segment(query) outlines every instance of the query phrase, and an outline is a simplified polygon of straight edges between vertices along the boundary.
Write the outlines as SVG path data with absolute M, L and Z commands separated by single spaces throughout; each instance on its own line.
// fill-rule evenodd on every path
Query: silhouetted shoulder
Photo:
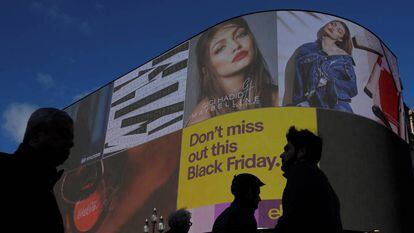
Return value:
M 214 223 L 212 233 L 228 233 L 232 232 L 245 233 L 255 233 L 257 229 L 257 225 L 256 221 L 254 217 L 254 210 L 251 212 L 245 208 L 241 208 L 238 206 L 233 204 L 222 212 L 219 216 Z
M 16 160 L 15 155 L 6 153 L 0 152 L 0 171 L 1 177 L 0 175 L 0 180 L 3 181 L 10 178 L 9 175 L 10 175 L 9 172 L 14 170 L 13 168 Z

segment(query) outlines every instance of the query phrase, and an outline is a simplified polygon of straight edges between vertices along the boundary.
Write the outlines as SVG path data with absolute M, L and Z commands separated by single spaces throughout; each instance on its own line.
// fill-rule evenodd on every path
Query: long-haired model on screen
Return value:
M 350 104 L 353 97 L 357 95 L 357 88 L 356 77 L 354 69 L 354 62 L 352 56 L 352 45 L 350 32 L 345 22 L 334 20 L 321 27 L 317 34 L 317 41 L 304 44 L 298 48 L 295 63 L 295 74 L 293 90 L 293 105 L 327 108 L 345 111 L 349 112 L 353 112 Z
M 222 23 L 203 33 L 198 41 L 196 48 L 197 62 L 200 79 L 200 92 L 199 101 L 189 118 L 188 125 L 190 125 L 221 114 L 247 109 L 261 107 L 278 106 L 278 99 L 277 86 L 272 85 L 271 81 L 271 77 L 263 57 L 257 46 L 255 39 L 249 27 L 243 18 L 237 18 Z

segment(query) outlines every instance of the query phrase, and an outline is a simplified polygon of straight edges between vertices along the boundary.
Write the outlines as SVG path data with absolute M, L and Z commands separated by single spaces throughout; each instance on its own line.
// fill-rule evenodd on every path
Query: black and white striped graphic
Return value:
M 188 51 L 188 41 L 120 78 L 114 82 L 114 87 L 105 142 L 104 154 L 108 154 L 138 145 L 178 130 L 182 128 L 187 73 Z

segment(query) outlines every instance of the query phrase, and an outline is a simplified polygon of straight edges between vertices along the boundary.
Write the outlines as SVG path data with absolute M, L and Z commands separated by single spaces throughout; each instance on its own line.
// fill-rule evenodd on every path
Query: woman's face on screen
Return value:
M 246 29 L 235 24 L 227 24 L 218 29 L 214 35 L 208 47 L 209 51 L 210 63 L 217 74 L 222 77 L 230 76 L 241 72 L 251 64 L 255 53 L 252 36 Z
M 327 36 L 334 40 L 339 41 L 341 41 L 344 36 L 346 32 L 345 28 L 341 22 L 337 21 L 331 21 L 324 26 L 324 30 Z

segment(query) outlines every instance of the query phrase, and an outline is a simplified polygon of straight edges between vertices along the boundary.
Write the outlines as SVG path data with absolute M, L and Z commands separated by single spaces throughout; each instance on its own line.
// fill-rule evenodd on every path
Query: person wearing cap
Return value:
M 14 154 L 0 153 L 0 185 L 1 189 L 0 196 L 0 212 L 1 216 L 0 223 L 0 232 L 50 232 L 57 233 L 64 232 L 63 222 L 62 217 L 53 192 L 54 184 L 62 177 L 63 170 L 57 170 L 57 167 L 64 163 L 68 158 L 70 150 L 73 146 L 73 121 L 67 113 L 61 110 L 53 108 L 40 108 L 33 113 L 29 118 L 23 140 Z
M 286 134 L 287 142 L 284 148 L 284 152 L 281 154 L 282 164 L 281 168 L 284 173 L 283 175 L 287 180 L 282 199 L 283 214 L 279 219 L 274 231 L 276 233 L 300 233 L 307 232 L 330 233 L 338 233 L 342 232 L 342 225 L 340 215 L 340 209 L 339 200 L 328 180 L 325 174 L 319 169 L 318 164 L 321 158 L 322 146 L 322 138 L 305 129 L 298 131 L 293 125 Z
M 261 201 L 260 194 L 260 187 L 265 184 L 257 177 L 252 174 L 245 173 L 234 176 L 231 187 L 231 191 L 234 196 L 234 200 L 229 207 L 222 212 L 215 221 L 213 226 L 212 233 L 253 233 L 257 232 L 257 223 L 254 214 L 255 211 L 258 207 L 259 202 Z

